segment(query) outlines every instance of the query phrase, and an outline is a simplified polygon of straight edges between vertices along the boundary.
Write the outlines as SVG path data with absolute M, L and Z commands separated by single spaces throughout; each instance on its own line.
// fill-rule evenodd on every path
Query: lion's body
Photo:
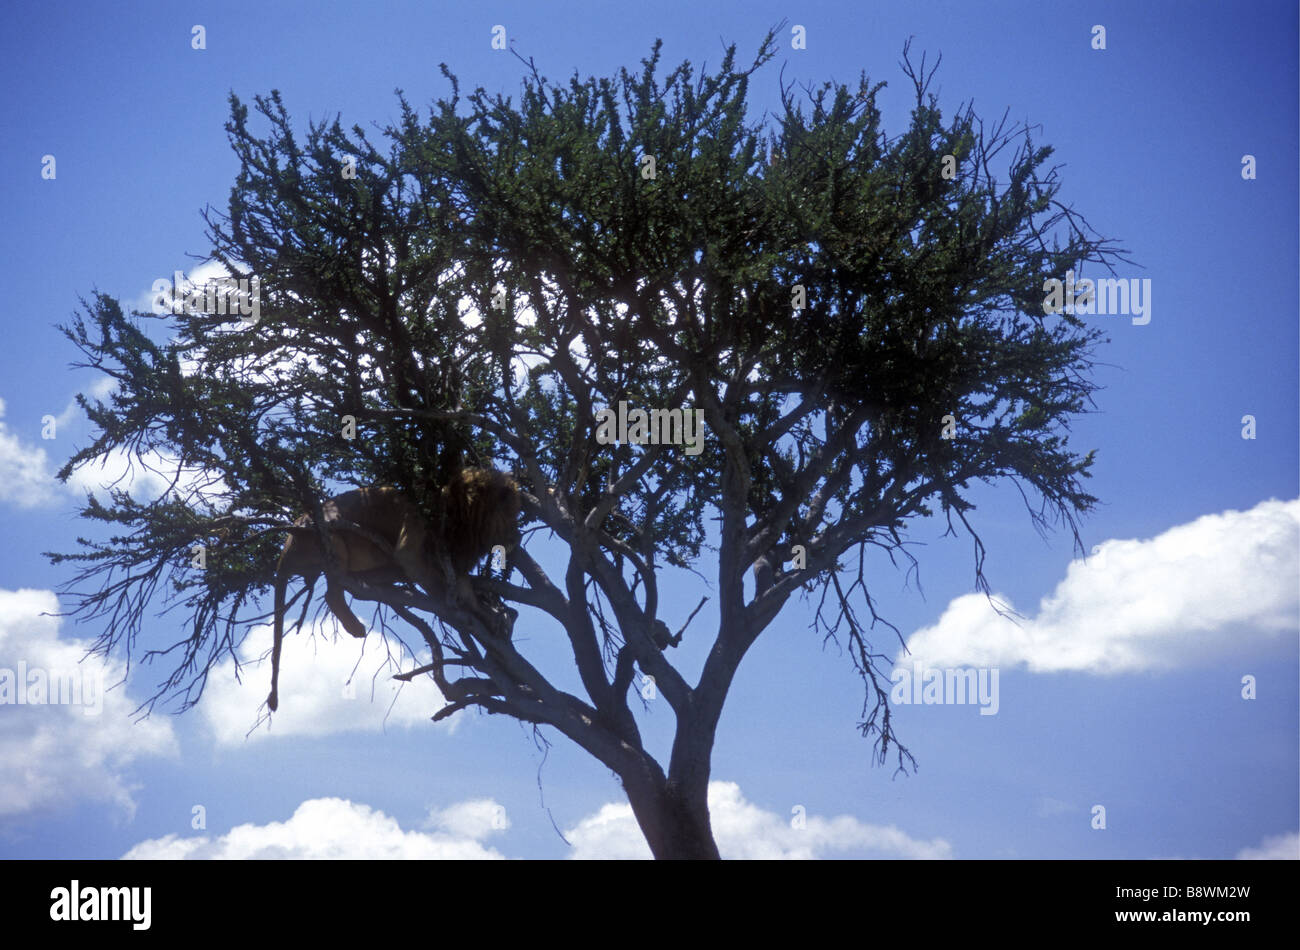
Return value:
M 381 584 L 414 581 L 435 601 L 454 603 L 474 596 L 467 574 L 496 544 L 511 548 L 519 541 L 518 518 L 521 503 L 517 485 L 507 475 L 488 469 L 463 469 L 441 490 L 442 530 L 434 530 L 418 507 L 399 489 L 379 486 L 356 489 L 327 500 L 321 507 L 325 522 L 345 524 L 326 529 L 338 572 Z M 288 579 L 301 575 L 310 589 L 325 570 L 326 563 L 312 517 L 304 515 L 296 521 L 277 564 L 274 586 L 274 639 L 272 653 L 272 688 L 266 703 L 273 712 L 278 706 L 278 676 Z M 346 603 L 343 585 L 328 581 L 325 601 L 347 631 L 355 637 L 365 637 L 367 629 Z M 368 538 L 368 534 L 388 545 L 392 554 Z M 345 523 L 355 524 L 361 531 L 351 530 Z

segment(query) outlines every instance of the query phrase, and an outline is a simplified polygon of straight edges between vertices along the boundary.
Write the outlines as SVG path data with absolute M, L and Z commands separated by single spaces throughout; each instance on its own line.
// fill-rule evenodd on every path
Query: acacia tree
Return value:
M 261 319 L 252 326 L 194 309 L 150 325 L 100 294 L 64 330 L 93 365 L 119 381 L 108 402 L 82 403 L 101 432 L 60 473 L 115 450 L 162 454 L 196 473 L 151 504 L 114 490 L 109 505 L 90 498 L 82 513 L 124 532 L 52 559 L 83 563 L 69 588 L 84 619 L 108 621 L 94 648 L 132 652 L 160 581 L 189 612 L 187 638 L 143 653 L 174 665 L 146 706 L 174 691 L 185 709 L 198 701 L 211 664 L 233 652 L 259 613 L 287 524 L 341 485 L 397 484 L 438 518 L 435 487 L 464 463 L 507 466 L 526 489 L 527 537 L 500 576 L 475 578 L 479 597 L 523 606 L 518 624 L 549 616 L 568 638 L 585 697 L 558 690 L 516 644 L 473 612 L 442 609 L 415 587 L 332 575 L 356 597 L 377 601 L 380 627 L 418 631 L 422 654 L 402 677 L 431 675 L 448 701 L 435 720 L 472 707 L 558 730 L 618 774 L 655 857 L 718 857 L 706 805 L 711 753 L 725 699 L 747 651 L 797 592 L 811 592 L 811 628 L 847 642 L 866 694 L 861 731 L 902 768 L 914 764 L 889 717 L 887 659 L 869 639 L 878 617 L 865 572 L 871 546 L 905 558 L 904 524 L 936 511 L 974 539 L 976 585 L 988 591 L 966 491 L 972 479 L 1015 481 L 1037 528 L 1059 518 L 1079 545 L 1076 518 L 1096 501 L 1079 487 L 1093 459 L 1072 453 L 1062 432 L 1091 399 L 1090 357 L 1099 336 L 1068 313 L 1044 313 L 1043 282 L 1089 260 L 1107 264 L 1120 254 L 1054 198 L 1060 183 L 1026 129 L 986 128 L 968 105 L 944 124 L 924 65 L 901 64 L 916 93 L 909 129 L 892 140 L 881 131 L 877 83 L 804 89 L 809 115 L 784 81 L 777 122 L 751 124 L 745 110 L 749 81 L 775 54 L 770 33 L 748 69 L 735 69 L 732 46 L 717 73 L 697 76 L 688 62 L 660 79 L 658 43 L 639 74 L 551 85 L 530 62 L 518 107 L 479 89 L 462 103 L 457 81 L 423 121 L 400 94 L 401 116 L 382 151 L 361 127 L 314 123 L 300 146 L 278 92 L 255 100 L 270 134 L 250 131 L 248 108 L 232 95 L 228 135 L 241 166 L 225 213 L 204 211 L 213 258 L 238 277 L 260 279 Z M 598 415 L 617 405 L 703 412 L 705 442 L 696 455 L 664 439 L 598 440 Z M 667 766 L 645 748 L 629 698 L 636 670 L 651 678 L 676 719 Z M 660 580 L 687 571 L 711 577 L 717 613 L 709 630 L 661 607 Z M 693 683 L 671 661 L 683 638 L 712 638 Z M 204 570 L 192 566 L 195 543 L 210 547 Z

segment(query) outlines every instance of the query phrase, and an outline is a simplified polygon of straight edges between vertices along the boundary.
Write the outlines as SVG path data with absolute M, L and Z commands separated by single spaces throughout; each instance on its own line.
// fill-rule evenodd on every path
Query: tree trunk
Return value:
M 707 802 L 707 781 L 699 788 L 691 788 L 651 778 L 623 782 L 635 816 L 655 859 L 692 860 L 719 860 L 720 855 L 712 833 Z

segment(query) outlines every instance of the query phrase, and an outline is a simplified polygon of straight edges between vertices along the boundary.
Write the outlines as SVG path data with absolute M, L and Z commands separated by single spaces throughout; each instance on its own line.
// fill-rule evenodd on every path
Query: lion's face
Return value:
M 466 572 L 496 545 L 504 545 L 508 550 L 516 546 L 521 538 L 518 520 L 521 507 L 519 489 L 512 477 L 490 469 L 465 469 L 458 473 L 446 490 L 445 509 L 446 540 L 447 548 L 458 569 Z
M 494 543 L 504 544 L 509 550 L 517 546 L 522 537 L 518 522 L 521 506 L 521 500 L 518 486 L 512 478 L 496 473 L 500 480 L 494 485 L 495 499 L 493 506 L 496 513 L 496 523 L 493 527 Z

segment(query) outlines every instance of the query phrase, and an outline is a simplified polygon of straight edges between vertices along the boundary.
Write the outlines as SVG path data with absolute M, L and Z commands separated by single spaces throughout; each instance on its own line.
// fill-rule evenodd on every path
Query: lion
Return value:
M 521 540 L 517 522 L 521 507 L 519 488 L 513 478 L 492 469 L 460 469 L 441 490 L 442 531 L 435 530 L 415 504 L 397 488 L 381 486 L 359 488 L 329 499 L 321 506 L 337 571 L 379 584 L 413 581 L 438 602 L 475 602 L 467 574 L 496 544 L 511 549 Z M 271 712 L 278 708 L 278 673 L 283 635 L 287 585 L 291 576 L 303 576 L 309 592 L 326 567 L 321 542 L 310 514 L 297 519 L 278 560 L 274 583 L 274 637 L 272 653 L 272 686 L 266 702 Z M 363 638 L 368 630 L 348 606 L 343 585 L 327 576 L 326 604 L 353 637 Z M 330 522 L 347 522 L 362 530 L 357 531 L 345 526 L 329 527 Z M 381 539 L 391 550 L 391 554 L 365 536 Z

